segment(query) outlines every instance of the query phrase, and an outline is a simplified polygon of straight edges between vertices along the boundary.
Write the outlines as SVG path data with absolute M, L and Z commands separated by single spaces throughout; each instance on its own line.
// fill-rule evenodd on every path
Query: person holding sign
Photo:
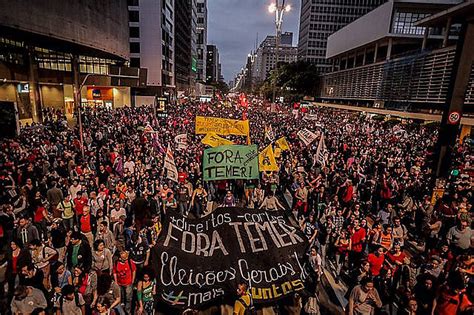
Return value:
M 269 191 L 267 196 L 264 199 L 259 209 L 264 209 L 270 211 L 275 211 L 281 209 L 281 210 L 285 210 L 285 209 L 274 195 L 273 191 Z
M 203 187 L 202 183 L 199 182 L 197 187 L 194 191 L 191 200 L 191 205 L 193 206 L 196 217 L 199 218 L 205 206 L 207 199 L 208 195 L 206 191 Z
M 223 205 L 225 207 L 234 207 L 236 206 L 236 202 L 234 197 L 231 191 L 227 191 L 225 198 L 224 196 Z

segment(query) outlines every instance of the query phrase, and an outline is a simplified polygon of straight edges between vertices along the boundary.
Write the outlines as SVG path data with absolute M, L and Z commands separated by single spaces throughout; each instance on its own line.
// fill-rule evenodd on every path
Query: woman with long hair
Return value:
M 74 267 L 72 275 L 73 275 L 73 285 L 77 292 L 81 293 L 87 305 L 91 305 L 97 298 L 97 276 L 96 272 L 92 270 L 90 271 L 85 270 L 82 266 L 78 265 L 79 266 Z
M 18 281 L 17 277 L 21 272 L 21 266 L 28 264 L 31 260 L 31 256 L 29 250 L 23 248 L 23 245 L 20 240 L 13 239 L 10 243 L 10 247 L 5 256 L 5 260 L 7 263 L 6 271 L 5 272 L 6 280 L 8 283 L 8 300 L 10 301 L 13 297 L 14 291 L 17 286 Z
M 207 195 L 208 195 L 206 191 L 203 187 L 202 183 L 198 182 L 197 187 L 194 191 L 191 200 L 191 205 L 194 207 L 194 211 L 197 218 L 199 218 L 202 214 L 205 209 L 205 207 L 207 199 Z
M 154 315 L 154 296 L 156 293 L 156 286 L 151 270 L 146 268 L 142 270 L 142 275 L 141 280 L 138 281 L 137 288 L 138 312 L 138 314 L 142 315 Z
M 351 245 L 351 240 L 348 234 L 347 230 L 341 230 L 339 236 L 336 240 L 334 244 L 336 251 L 335 255 L 336 259 L 335 258 L 336 264 L 336 282 L 339 282 L 339 278 L 341 273 L 342 267 L 345 265 Z

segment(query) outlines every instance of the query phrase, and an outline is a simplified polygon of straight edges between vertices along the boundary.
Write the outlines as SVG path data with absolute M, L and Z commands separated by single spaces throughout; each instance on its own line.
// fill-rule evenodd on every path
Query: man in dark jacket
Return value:
M 37 239 L 39 240 L 40 238 L 39 233 L 36 227 L 31 224 L 30 220 L 26 217 L 22 217 L 19 221 L 19 225 L 16 231 L 16 238 L 22 242 L 22 244 L 27 244 L 33 240 Z
M 48 292 L 45 287 L 44 284 L 43 280 L 44 278 L 44 274 L 42 270 L 35 267 L 34 263 L 30 263 L 21 267 L 20 285 L 30 286 L 40 290 L 47 296 Z
M 69 269 L 71 269 L 79 265 L 83 266 L 85 270 L 90 270 L 92 263 L 92 256 L 91 247 L 81 234 L 80 232 L 73 232 L 69 243 L 67 248 L 66 255 L 66 264 Z
M 57 183 L 54 181 L 52 182 L 52 186 L 47 192 L 47 199 L 49 204 L 51 208 L 50 209 L 53 214 L 54 218 L 59 218 L 61 216 L 61 212 L 56 209 L 58 205 L 64 198 L 62 191 L 57 187 Z

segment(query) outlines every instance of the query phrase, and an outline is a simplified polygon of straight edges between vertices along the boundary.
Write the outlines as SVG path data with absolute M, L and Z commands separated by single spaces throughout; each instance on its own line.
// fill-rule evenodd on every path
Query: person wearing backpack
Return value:
M 133 294 L 133 285 L 135 281 L 136 273 L 136 268 L 135 264 L 129 257 L 129 253 L 123 249 L 120 253 L 120 257 L 115 264 L 113 270 L 114 278 L 115 282 L 120 286 L 122 302 L 125 306 L 126 314 L 131 314 L 131 306 Z
M 239 283 L 237 288 L 237 292 L 238 298 L 235 302 L 233 310 L 233 315 L 251 315 L 256 314 L 252 301 L 251 297 L 247 290 L 247 284 L 245 283 Z
M 29 245 L 30 254 L 32 258 L 32 261 L 38 269 L 40 269 L 43 271 L 44 277 L 43 281 L 45 288 L 50 289 L 50 271 L 51 263 L 57 261 L 58 257 L 58 253 L 55 249 L 45 245 L 40 240 L 36 239 L 30 242 Z
M 85 302 L 80 292 L 75 292 L 74 286 L 67 284 L 62 289 L 62 295 L 55 304 L 56 310 L 56 315 L 85 315 L 86 310 L 85 307 Z

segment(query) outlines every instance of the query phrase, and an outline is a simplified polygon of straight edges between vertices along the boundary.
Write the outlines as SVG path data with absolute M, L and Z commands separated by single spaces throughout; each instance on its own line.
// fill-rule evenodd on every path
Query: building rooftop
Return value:
M 415 25 L 416 19 L 424 18 L 426 15 L 436 13 L 440 10 L 447 8 L 460 2 L 460 0 L 391 0 L 351 23 L 328 37 L 328 41 L 326 54 L 326 58 L 331 58 L 365 46 L 376 42 L 385 38 L 401 38 L 407 40 L 419 38 L 423 37 L 421 26 Z M 400 17 L 400 21 L 396 20 L 395 12 L 411 12 L 410 19 L 406 16 Z
M 452 19 L 452 23 L 456 23 L 465 21 L 467 16 L 474 16 L 474 0 L 466 0 L 466 1 L 455 6 L 447 9 L 443 11 L 439 12 L 421 20 L 415 23 L 418 26 L 431 26 L 438 25 L 444 22 L 449 19 Z

